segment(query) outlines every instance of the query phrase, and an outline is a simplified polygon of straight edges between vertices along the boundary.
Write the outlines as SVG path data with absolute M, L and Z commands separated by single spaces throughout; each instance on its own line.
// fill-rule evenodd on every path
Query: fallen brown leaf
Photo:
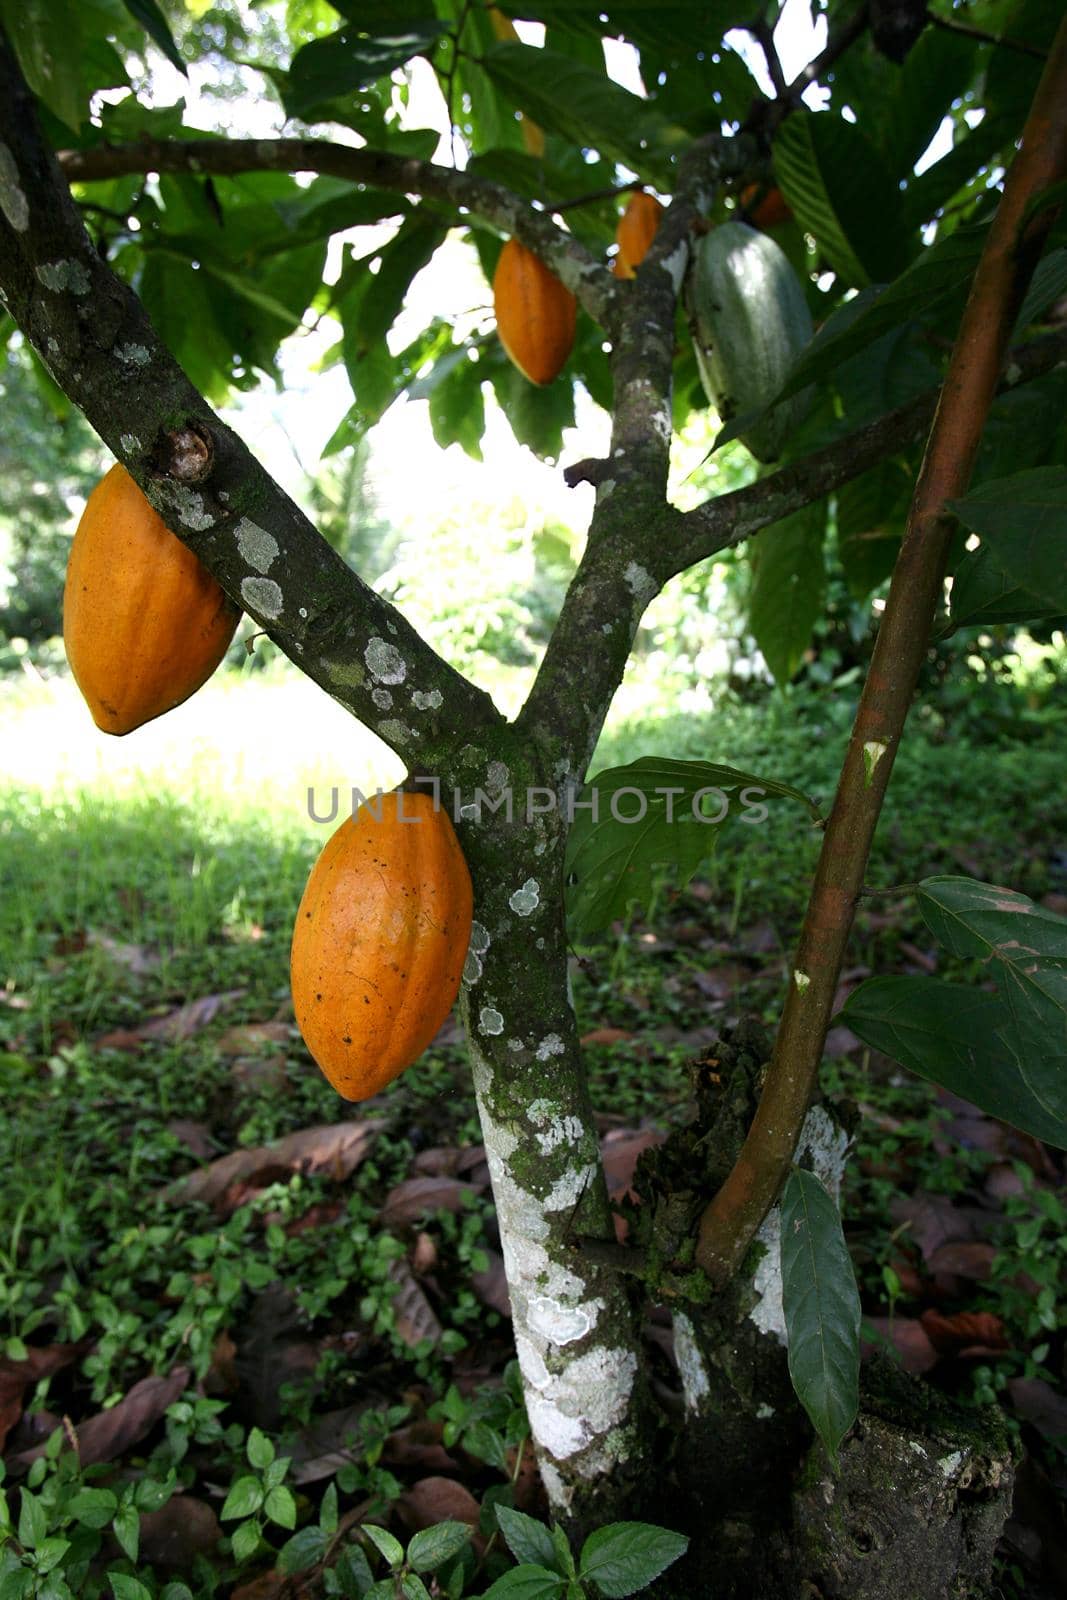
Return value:
M 997 1253 L 996 1248 L 993 1244 L 979 1240 L 947 1242 L 931 1253 L 927 1261 L 928 1269 L 936 1276 L 947 1276 L 983 1281 L 989 1278 L 993 1260 Z
M 76 1343 L 58 1344 L 42 1347 L 27 1346 L 27 1356 L 21 1360 L 0 1358 L 0 1450 L 2 1450 L 10 1430 L 16 1426 L 22 1415 L 24 1392 L 26 1388 L 74 1363 L 90 1348 L 90 1340 Z
M 82 1466 L 114 1460 L 147 1436 L 171 1404 L 175 1403 L 189 1383 L 190 1369 L 178 1366 L 165 1376 L 152 1376 L 137 1382 L 115 1406 L 91 1416 L 77 1426 L 78 1455 Z M 45 1450 L 43 1443 L 12 1459 L 9 1464 L 17 1468 L 30 1465 Z
M 293 1037 L 294 1027 L 285 1021 L 270 1020 L 232 1026 L 221 1035 L 217 1043 L 220 1054 L 237 1056 L 254 1053 L 264 1047 L 286 1043 Z
M 391 1467 L 420 1469 L 432 1473 L 459 1472 L 459 1464 L 441 1444 L 442 1423 L 422 1418 L 394 1431 L 385 1442 L 382 1454 L 383 1463 Z
M 601 1138 L 601 1152 L 610 1198 L 619 1201 L 630 1191 L 637 1162 L 643 1151 L 665 1143 L 666 1134 L 656 1129 L 612 1129 Z
M 489 1265 L 485 1271 L 472 1274 L 471 1285 L 477 1298 L 485 1305 L 507 1319 L 511 1317 L 511 1307 L 503 1258 L 497 1251 L 487 1250 Z
M 479 1505 L 471 1492 L 455 1480 L 441 1476 L 428 1476 L 415 1483 L 396 1503 L 395 1510 L 398 1519 L 408 1533 L 414 1533 L 447 1520 L 456 1520 L 477 1528 L 479 1520 Z
M 922 1325 L 935 1348 L 944 1353 L 962 1353 L 966 1347 L 976 1346 L 1002 1351 L 1008 1347 L 1003 1321 L 991 1312 L 963 1312 L 947 1315 L 931 1307 L 921 1314 Z
M 301 1130 L 267 1146 L 235 1151 L 167 1186 L 162 1192 L 164 1198 L 180 1202 L 202 1201 L 210 1203 L 218 1199 L 237 1182 L 247 1183 L 262 1171 L 298 1171 L 306 1175 L 322 1175 L 340 1181 L 349 1177 L 366 1156 L 382 1123 L 380 1119 L 350 1120 Z
M 174 1495 L 160 1510 L 140 1514 L 140 1554 L 144 1561 L 176 1571 L 190 1570 L 197 1556 L 209 1557 L 215 1553 L 221 1536 L 221 1528 L 215 1510 L 206 1502 L 189 1495 Z
M 581 1046 L 595 1045 L 608 1046 L 630 1040 L 634 1037 L 633 1033 L 626 1029 L 611 1027 L 602 1027 L 590 1031 L 581 1037 L 579 1042 Z
M 343 1466 L 352 1462 L 358 1451 L 360 1421 L 364 1413 L 374 1405 L 373 1399 L 369 1398 L 357 1404 L 321 1414 L 295 1436 L 284 1439 L 282 1452 L 292 1459 L 292 1481 L 301 1484 L 319 1481 L 333 1476 Z
M 931 1370 L 937 1363 L 939 1356 L 922 1323 L 911 1318 L 870 1316 L 864 1318 L 864 1324 L 878 1337 L 861 1341 L 862 1354 L 867 1355 L 889 1343 L 897 1353 L 903 1366 L 908 1372 L 918 1375 Z
M 1050 1442 L 1067 1447 L 1067 1399 L 1042 1379 L 1017 1377 L 1008 1380 L 1007 1389 L 1015 1413 L 1031 1424 Z
M 435 1347 L 440 1341 L 443 1331 L 440 1323 L 421 1287 L 418 1283 L 406 1259 L 399 1259 L 390 1264 L 388 1276 L 398 1288 L 391 1302 L 396 1321 L 396 1332 L 403 1342 L 413 1348 L 424 1340 L 430 1340 Z
M 478 1190 L 474 1185 L 454 1177 L 421 1176 L 404 1180 L 389 1193 L 378 1216 L 385 1227 L 392 1229 L 404 1228 L 438 1209 L 455 1213 L 463 1209 L 469 1197 L 476 1195 Z
M 166 1130 L 182 1143 L 192 1155 L 202 1160 L 210 1155 L 214 1147 L 210 1128 L 205 1124 L 188 1118 L 173 1119 L 166 1124 Z
M 98 1047 L 122 1050 L 137 1050 L 147 1041 L 161 1040 L 171 1042 L 183 1040 L 195 1034 L 210 1024 L 219 1011 L 243 995 L 245 990 L 239 990 L 201 997 L 159 1017 L 153 1018 L 132 1029 L 119 1029 L 99 1037 L 94 1041 Z

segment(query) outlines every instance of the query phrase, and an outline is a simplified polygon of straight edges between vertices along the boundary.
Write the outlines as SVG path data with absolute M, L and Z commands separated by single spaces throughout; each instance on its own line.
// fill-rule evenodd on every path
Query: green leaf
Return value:
M 1055 1113 L 1031 1086 L 1011 1048 L 1012 1019 L 1002 998 L 996 994 L 928 978 L 887 977 L 868 980 L 852 992 L 839 1016 L 858 1037 L 926 1080 L 944 1087 L 989 1114 L 1057 1148 L 1067 1148 L 1067 1116 Z
M 151 1591 L 135 1577 L 114 1569 L 108 1569 L 107 1580 L 111 1587 L 114 1600 L 154 1600 Z
M 860 1351 L 860 1300 L 837 1206 L 817 1176 L 794 1168 L 786 1182 L 781 1204 L 781 1259 L 784 1312 L 788 1337 L 788 1364 L 793 1387 L 832 1459 L 836 1459 L 838 1446 L 857 1416 Z
M 526 1514 L 499 1503 L 494 1509 L 497 1523 L 510 1550 L 518 1562 L 553 1568 L 556 1564 L 556 1553 L 551 1533 L 545 1524 Z
M 362 1524 L 362 1531 L 383 1557 L 392 1570 L 397 1570 L 402 1566 L 404 1559 L 404 1549 L 398 1540 L 384 1528 L 373 1524 Z
M 137 1563 L 139 1548 L 140 1524 L 139 1514 L 133 1505 L 124 1505 L 116 1512 L 112 1525 L 112 1531 L 122 1550 L 133 1563 Z
M 1012 337 L 1013 341 L 1018 339 L 1031 322 L 1038 321 L 1046 311 L 1061 300 L 1067 291 L 1067 249 L 1058 249 L 1050 252 L 1038 262 L 1016 321 Z
M 517 43 L 498 43 L 484 54 L 484 68 L 503 95 L 549 133 L 557 133 L 581 149 L 592 146 L 609 160 L 622 162 L 633 170 L 669 181 L 671 153 L 689 142 L 684 130 L 672 127 L 649 103 L 598 71 L 558 52 Z
M 302 1529 L 283 1545 L 278 1558 L 278 1570 L 286 1575 L 304 1571 L 322 1559 L 327 1547 L 327 1537 L 319 1526 L 309 1526 Z
M 263 1489 L 257 1478 L 246 1475 L 237 1479 L 230 1489 L 220 1515 L 221 1520 L 229 1520 L 251 1516 L 259 1511 L 263 1503 Z
M 714 849 L 718 828 L 731 814 L 751 826 L 765 819 L 764 800 L 768 794 L 796 799 L 814 814 L 813 803 L 796 788 L 772 779 L 764 779 L 723 764 L 645 757 L 625 766 L 602 771 L 586 784 L 575 803 L 566 859 L 568 924 L 573 938 L 582 940 L 606 928 L 636 901 L 648 909 L 652 902 L 656 866 L 672 866 L 676 883 L 682 887 Z
M 18 1540 L 27 1549 L 35 1549 L 44 1542 L 48 1532 L 48 1519 L 44 1504 L 29 1490 L 24 1488 L 20 1491 L 21 1497 L 21 1506 L 18 1527 Z
M 239 1564 L 249 1560 L 259 1551 L 262 1541 L 259 1523 L 254 1519 L 250 1519 L 239 1524 L 231 1536 L 231 1545 L 233 1558 Z
M 866 598 L 892 571 L 899 548 L 912 480 L 897 460 L 882 463 L 843 486 L 837 493 L 837 542 L 838 552 L 850 591 L 858 599 Z
M 187 76 L 187 67 L 179 52 L 168 23 L 156 0 L 124 0 L 125 7 L 141 25 L 176 69 Z
M 826 583 L 824 549 L 826 502 L 815 502 L 765 530 L 755 543 L 752 560 L 753 578 L 749 599 L 749 626 L 778 684 L 787 683 L 797 670 L 811 642 L 816 623 L 822 618 Z
M 284 1529 L 291 1530 L 295 1528 L 297 1517 L 297 1506 L 293 1495 L 287 1487 L 280 1485 L 271 1489 L 267 1495 L 264 1504 L 265 1514 L 271 1522 Z
M 192 1592 L 187 1585 L 179 1581 L 174 1581 L 165 1585 L 160 1594 L 159 1600 L 195 1600 Z
M 98 1530 L 102 1529 L 108 1525 L 118 1509 L 118 1499 L 110 1490 L 87 1487 L 78 1490 L 67 1505 L 67 1511 L 76 1521 L 84 1526 Z
M 896 277 L 908 260 L 907 242 L 899 225 L 900 195 L 881 154 L 858 125 L 831 114 L 800 110 L 783 122 L 774 140 L 774 166 L 778 184 L 802 227 L 813 236 L 843 283 L 858 287 Z
M 401 1590 L 404 1600 L 432 1600 L 429 1592 L 419 1576 L 413 1572 L 406 1572 L 401 1579 Z
M 319 1525 L 326 1537 L 331 1537 L 337 1531 L 339 1518 L 338 1513 L 338 1493 L 336 1483 L 331 1481 L 327 1487 L 320 1505 L 319 1520 Z
M 35 1592 L 35 1584 L 33 1572 L 27 1568 L 17 1567 L 0 1576 L 0 1600 L 28 1600 Z
M 88 109 L 83 96 L 81 79 L 82 39 L 81 20 L 77 0 L 0 0 L 0 19 L 8 35 L 27 83 L 35 95 L 70 129 L 78 131 Z
M 246 1454 L 250 1465 L 259 1471 L 264 1471 L 275 1459 L 275 1447 L 269 1438 L 257 1427 L 253 1427 L 249 1434 L 246 1446 Z
M 342 1586 L 343 1594 L 356 1600 L 365 1595 L 374 1585 L 374 1578 L 366 1556 L 360 1546 L 352 1545 L 344 1550 L 335 1568 Z
M 964 554 L 954 575 L 950 603 L 950 617 L 953 627 L 1024 622 L 1061 614 L 1059 609 L 1018 586 L 1012 579 L 1000 570 L 989 547 L 984 545 Z
M 594 1581 L 602 1594 L 610 1600 L 619 1600 L 651 1585 L 657 1577 L 686 1552 L 689 1542 L 688 1537 L 657 1526 L 638 1522 L 620 1522 L 598 1530 L 587 1539 L 582 1550 L 579 1568 L 581 1579 Z
M 482 460 L 481 443 L 485 425 L 485 412 L 482 388 L 484 377 L 479 361 L 470 359 L 465 350 L 457 350 L 458 359 L 440 381 L 434 384 L 429 393 L 429 414 L 435 442 L 442 450 L 454 443 L 459 443 L 466 453 L 476 460 Z
M 43 1576 L 57 1567 L 71 1547 L 71 1540 L 53 1536 L 45 1539 L 36 1552 L 36 1571 Z
M 287 116 L 314 121 L 314 113 L 336 99 L 342 100 L 406 64 L 415 55 L 426 54 L 436 43 L 445 25 L 437 22 L 426 22 L 402 32 L 370 39 L 356 27 L 345 27 L 324 38 L 314 40 L 300 48 L 293 58 L 287 80 L 281 88 Z
M 1019 588 L 1039 597 L 1056 611 L 1067 611 L 1067 467 L 1046 465 L 982 484 L 962 500 L 948 502 L 948 506 L 970 530 L 980 536 L 994 564 Z
M 416 1533 L 408 1545 L 407 1562 L 417 1573 L 435 1571 L 458 1554 L 469 1542 L 472 1530 L 468 1524 L 452 1520 L 447 1520 Z
M 566 1580 L 553 1571 L 536 1564 L 522 1564 L 510 1570 L 494 1582 L 481 1600 L 554 1600 L 565 1586 Z
M 507 1450 L 503 1439 L 498 1431 L 482 1421 L 477 1421 L 464 1431 L 462 1440 L 464 1449 L 477 1458 L 498 1469 L 506 1472 L 508 1467 Z

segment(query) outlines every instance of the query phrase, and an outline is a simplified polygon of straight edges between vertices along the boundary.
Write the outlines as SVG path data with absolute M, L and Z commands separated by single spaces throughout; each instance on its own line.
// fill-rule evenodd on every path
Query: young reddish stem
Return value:
M 715 1284 L 722 1284 L 736 1270 L 787 1174 L 816 1083 L 839 974 L 884 795 L 928 643 L 942 584 L 954 522 L 944 505 L 965 493 L 1014 322 L 1056 210 L 1049 206 L 1027 217 L 1034 198 L 1067 175 L 1067 18 L 1052 47 L 974 279 L 939 400 L 884 613 L 823 842 L 775 1046 L 756 1115 L 732 1172 L 701 1217 L 696 1259 Z

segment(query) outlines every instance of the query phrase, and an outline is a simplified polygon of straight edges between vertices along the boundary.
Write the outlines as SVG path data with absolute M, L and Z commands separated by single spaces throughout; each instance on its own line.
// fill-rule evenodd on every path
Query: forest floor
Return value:
M 0 718 L 9 776 L 0 792 L 0 1047 L 4 1163 L 0 1169 L 0 1431 L 14 1539 L 0 1547 L 0 1593 L 140 1600 L 364 1593 L 368 1576 L 354 1555 L 325 1577 L 355 1523 L 380 1522 L 402 1539 L 451 1518 L 479 1529 L 464 1593 L 479 1594 L 508 1562 L 495 1529 L 494 1503 L 543 1513 L 516 1384 L 502 1264 L 460 1029 L 450 1021 L 424 1059 L 372 1103 L 343 1105 L 310 1062 L 292 1023 L 286 968 L 293 911 L 325 831 L 306 817 L 306 784 L 396 782 L 396 764 L 332 706 L 313 719 L 292 683 L 216 687 L 131 741 L 87 740 L 67 690 L 19 691 Z M 863 1111 L 842 1209 L 863 1298 L 866 1338 L 965 1403 L 1002 1404 L 1021 1453 L 1014 1516 L 1002 1546 L 1001 1594 L 1010 1600 L 1067 1586 L 1066 1206 L 1063 1156 L 906 1074 L 837 1025 L 828 1042 L 823 1085 Z M 818 841 L 802 814 L 775 807 L 764 827 L 725 830 L 715 855 L 685 889 L 663 884 L 653 904 L 573 963 L 574 990 L 613 1193 L 624 1195 L 639 1151 L 687 1114 L 689 1064 L 746 1013 L 773 1022 Z M 968 975 L 944 962 L 903 886 L 946 871 L 1008 884 L 1067 914 L 1066 732 L 1036 729 L 1030 742 L 945 741 L 934 718 L 901 755 L 869 880 L 883 890 L 860 910 L 840 998 L 870 973 Z M 782 779 L 826 800 L 849 720 L 846 701 L 800 696 L 610 728 L 598 767 L 653 754 L 714 759 Z M 648 1330 L 661 1385 L 677 1389 L 666 1312 L 650 1307 Z M 17 1587 L 18 1549 L 36 1553 L 39 1589 Z

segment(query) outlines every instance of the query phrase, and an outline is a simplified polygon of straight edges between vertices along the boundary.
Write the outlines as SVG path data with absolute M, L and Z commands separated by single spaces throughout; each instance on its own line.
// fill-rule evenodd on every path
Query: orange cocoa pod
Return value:
M 793 214 L 779 188 L 775 187 L 763 191 L 763 197 L 752 211 L 748 209 L 761 193 L 761 185 L 753 184 L 742 190 L 740 197 L 741 205 L 751 225 L 763 230 L 769 229 L 792 220 Z
M 192 551 L 168 529 L 123 465 L 116 463 L 91 492 L 70 548 L 63 599 L 63 632 L 68 664 L 98 728 L 120 736 L 172 709 L 193 694 L 217 668 L 231 640 L 241 613 Z
M 615 235 L 618 251 L 613 266 L 614 276 L 630 280 L 635 277 L 637 268 L 646 255 L 658 229 L 663 212 L 663 206 L 654 196 L 639 190 L 631 196 L 617 226 Z
M 291 948 L 291 984 L 296 1021 L 309 1050 L 332 1086 L 347 1100 L 359 1101 L 374 1095 L 421 1055 L 446 1019 L 458 992 L 472 930 L 473 895 L 469 871 L 447 812 L 435 808 L 432 795 L 397 790 L 366 802 L 333 833 L 312 869 L 297 914 Z
M 574 344 L 577 306 L 575 298 L 535 254 L 514 238 L 504 244 L 492 282 L 498 334 L 508 356 L 529 381 L 542 386 L 552 382 L 566 363 Z

